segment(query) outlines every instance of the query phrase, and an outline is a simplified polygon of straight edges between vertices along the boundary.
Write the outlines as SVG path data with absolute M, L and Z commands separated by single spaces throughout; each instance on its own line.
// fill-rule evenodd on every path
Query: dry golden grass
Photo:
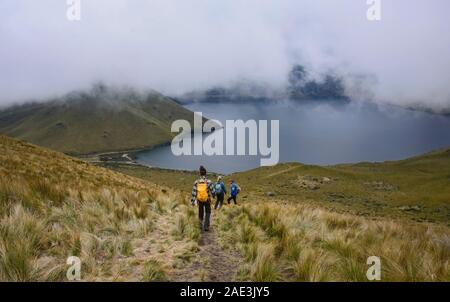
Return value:
M 66 281 L 66 257 L 77 256 L 82 260 L 82 281 L 129 281 L 188 280 L 195 275 L 202 281 L 209 275 L 201 264 L 194 273 L 181 270 L 190 262 L 207 259 L 198 259 L 200 234 L 197 224 L 196 209 L 187 205 L 188 192 L 182 195 L 177 191 L 105 169 L 97 167 L 52 151 L 0 136 L 0 281 Z M 213 224 L 223 246 L 229 248 L 237 247 L 245 261 L 238 274 L 241 280 L 268 281 L 366 281 L 367 261 L 368 256 L 378 256 L 381 260 L 381 281 L 450 281 L 450 232 L 447 226 L 408 222 L 408 220 L 371 219 L 353 214 L 340 214 L 328 209 L 302 201 L 288 202 L 276 198 L 255 200 L 248 197 L 241 206 L 225 207 L 218 213 L 213 212 Z
M 224 207 L 220 214 L 213 213 L 213 224 L 217 225 L 223 248 L 237 248 L 247 263 L 241 267 L 239 276 L 242 280 L 343 281 L 367 280 L 367 258 L 372 255 L 381 257 L 382 271 L 382 281 L 449 281 L 450 226 L 448 219 L 450 150 L 443 150 L 403 161 L 372 164 L 359 164 L 329 167 L 309 166 L 298 164 L 282 164 L 271 167 L 264 167 L 232 175 L 244 189 L 239 198 L 243 207 Z M 108 164 L 113 169 L 157 183 L 190 190 L 195 173 L 173 171 L 121 164 Z M 269 246 L 273 247 L 273 259 L 269 259 L 269 268 L 261 265 L 266 256 L 262 251 Z M 419 210 L 405 210 L 400 207 L 406 205 Z M 274 192 L 274 196 L 267 196 L 268 191 Z
M 185 200 L 177 193 L 135 178 L 110 171 L 61 154 L 1 136 L 0 137 L 0 281 L 65 281 L 67 268 L 66 259 L 70 256 L 79 256 L 82 262 L 81 280 L 138 280 L 149 281 L 166 279 L 170 277 L 174 255 L 185 249 L 192 240 L 196 240 L 198 236 L 192 228 L 192 214 L 183 204 Z M 183 221 L 180 237 L 174 238 L 167 227 L 175 224 L 174 217 Z M 169 250 L 163 254 L 162 250 Z
M 240 207 L 226 208 L 220 213 L 218 223 L 224 225 L 220 228 L 223 241 L 237 245 L 246 261 L 242 276 L 243 280 L 266 281 L 286 280 L 291 281 L 367 281 L 366 272 L 369 267 L 366 263 L 368 256 L 378 256 L 381 260 L 381 281 L 450 281 L 450 235 L 448 227 L 422 224 L 412 224 L 400 221 L 382 220 L 373 220 L 349 214 L 340 214 L 309 205 L 266 201 L 244 205 Z

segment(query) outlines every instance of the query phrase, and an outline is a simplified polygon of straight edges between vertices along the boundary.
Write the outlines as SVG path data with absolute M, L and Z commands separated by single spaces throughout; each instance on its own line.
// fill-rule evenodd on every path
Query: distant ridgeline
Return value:
M 171 131 L 172 122 L 179 119 L 187 120 L 192 124 L 194 116 L 192 112 L 184 108 L 169 98 L 154 91 L 142 92 L 127 88 L 120 88 L 109 87 L 102 84 L 96 84 L 90 90 L 73 92 L 55 99 L 21 105 L 0 109 L 0 133 L 52 149 L 75 155 L 145 149 L 164 144 L 170 143 L 174 135 Z
M 319 80 L 312 79 L 306 70 L 302 65 L 295 65 L 289 73 L 287 86 L 283 89 L 275 89 L 269 85 L 262 84 L 249 81 L 242 81 L 234 84 L 229 87 L 218 86 L 205 90 L 188 92 L 175 100 L 181 103 L 187 103 L 200 101 L 209 102 L 236 101 L 240 102 L 244 101 L 263 101 L 289 99 L 298 101 L 317 100 L 315 101 L 324 100 L 348 101 L 349 97 L 346 95 L 344 85 L 341 78 L 335 75 L 327 74 Z
M 333 75 L 326 75 L 322 81 L 317 81 L 313 79 L 308 79 L 308 75 L 304 67 L 300 65 L 294 66 L 289 75 L 288 95 L 290 99 L 297 100 L 328 100 L 332 99 L 337 100 L 348 100 L 348 97 L 346 96 L 344 86 L 341 78 Z

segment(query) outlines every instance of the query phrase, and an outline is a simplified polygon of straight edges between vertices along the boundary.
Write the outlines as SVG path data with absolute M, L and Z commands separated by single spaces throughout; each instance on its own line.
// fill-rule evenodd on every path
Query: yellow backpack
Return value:
M 209 197 L 208 192 L 208 186 L 206 181 L 199 181 L 197 184 L 197 194 L 196 198 L 198 202 L 207 202 Z

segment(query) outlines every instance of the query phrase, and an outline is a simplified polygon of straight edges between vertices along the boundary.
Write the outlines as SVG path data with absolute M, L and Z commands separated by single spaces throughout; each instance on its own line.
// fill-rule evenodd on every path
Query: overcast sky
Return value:
M 66 16 L 67 5 L 65 0 L 1 0 L 0 5 L 0 104 L 32 98 L 41 98 L 65 93 L 71 90 L 88 87 L 93 81 L 155 89 L 171 95 L 240 79 L 247 79 L 268 83 L 276 88 L 285 84 L 287 72 L 294 63 L 306 64 L 315 74 L 332 69 L 345 76 L 350 87 L 355 87 L 356 80 L 367 85 L 375 94 L 376 100 L 404 105 L 419 104 L 435 108 L 450 107 L 450 24 L 448 20 L 450 2 L 446 0 L 381 0 L 381 21 L 368 21 L 366 17 L 368 6 L 365 0 L 144 0 L 137 1 L 121 0 L 81 0 L 81 21 L 71 23 Z

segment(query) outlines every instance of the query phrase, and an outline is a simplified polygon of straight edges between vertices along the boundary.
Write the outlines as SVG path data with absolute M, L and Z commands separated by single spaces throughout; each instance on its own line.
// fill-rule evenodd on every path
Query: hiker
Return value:
M 215 210 L 217 210 L 221 208 L 223 204 L 224 199 L 224 195 L 227 194 L 226 188 L 225 185 L 222 180 L 222 176 L 218 176 L 217 181 L 214 187 L 216 198 Z
M 236 203 L 237 205 L 237 195 L 240 193 L 241 189 L 234 181 L 233 178 L 230 182 L 230 195 L 227 200 L 228 204 L 230 204 L 230 201 L 233 200 L 235 205 Z
M 211 201 L 215 194 L 214 187 L 212 182 L 206 178 L 206 169 L 202 166 L 199 167 L 200 178 L 194 182 L 192 193 L 191 202 L 194 207 L 196 201 L 199 209 L 198 215 L 200 228 L 206 231 L 209 231 L 210 222 L 211 206 Z

